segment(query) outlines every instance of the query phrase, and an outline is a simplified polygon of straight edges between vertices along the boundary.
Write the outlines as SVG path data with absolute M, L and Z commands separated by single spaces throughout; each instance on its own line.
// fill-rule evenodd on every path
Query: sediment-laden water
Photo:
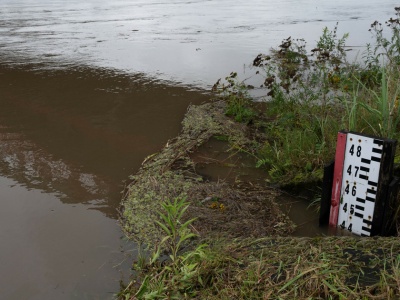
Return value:
M 255 1 L 199 0 L 188 1 L 92 0 L 88 1 L 16 0 L 0 0 L 0 278 L 0 293 L 4 299 L 111 299 L 118 290 L 120 279 L 126 279 L 132 259 L 126 255 L 135 255 L 135 246 L 125 241 L 117 223 L 117 209 L 126 179 L 137 170 L 145 157 L 155 152 L 179 132 L 181 120 L 189 103 L 198 104 L 208 99 L 206 92 L 217 79 L 236 70 L 244 79 L 248 74 L 247 67 L 258 53 L 267 51 L 288 36 L 305 38 L 311 43 L 317 40 L 324 26 L 332 27 L 339 21 L 339 35 L 349 31 L 354 57 L 369 38 L 368 25 L 377 19 L 384 21 L 393 15 L 396 1 L 344 1 L 324 2 L 313 0 Z

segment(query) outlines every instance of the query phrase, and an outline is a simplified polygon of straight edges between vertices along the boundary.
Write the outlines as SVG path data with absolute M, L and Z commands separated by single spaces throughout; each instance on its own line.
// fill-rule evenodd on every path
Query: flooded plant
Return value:
M 388 70 L 387 68 L 383 68 L 381 72 L 381 82 L 380 91 L 370 90 L 369 93 L 372 96 L 370 101 L 365 101 L 360 104 L 369 114 L 369 118 L 365 120 L 369 126 L 371 131 L 376 135 L 390 138 L 394 138 L 398 136 L 398 127 L 400 119 L 399 96 L 399 71 L 395 65 L 396 70 Z M 366 89 L 365 85 L 362 86 Z
M 323 167 L 334 155 L 337 131 L 344 129 L 391 138 L 398 138 L 399 114 L 398 96 L 399 76 L 400 25 L 398 16 L 400 9 L 396 7 L 396 18 L 392 18 L 385 23 L 390 32 L 390 38 L 385 34 L 382 25 L 378 22 L 373 23 L 370 30 L 375 36 L 375 45 L 368 45 L 361 61 L 349 63 L 346 54 L 348 49 L 346 42 L 348 34 L 338 37 L 338 24 L 331 30 L 324 28 L 321 35 L 314 48 L 308 51 L 307 43 L 302 39 L 286 38 L 276 49 L 272 49 L 269 55 L 260 54 L 254 59 L 252 64 L 257 76 L 262 76 L 262 84 L 260 89 L 265 89 L 265 99 L 267 108 L 262 117 L 268 121 L 263 126 L 267 138 L 260 146 L 257 155 L 258 159 L 257 166 L 266 168 L 273 181 L 283 184 L 321 180 Z M 225 87 L 225 98 L 237 93 Z M 240 82 L 241 91 L 246 88 L 246 83 Z M 230 78 L 230 87 L 237 87 Z
M 237 80 L 237 73 L 233 71 L 230 75 L 225 78 L 226 82 L 222 83 L 220 79 L 215 83 L 213 87 L 213 91 L 217 94 L 219 99 L 223 99 L 227 104 L 226 110 L 225 111 L 226 115 L 233 117 L 237 122 L 249 123 L 255 115 L 255 111 L 252 107 L 252 100 L 248 92 L 249 85 L 247 87 L 244 83 Z
M 369 30 L 375 38 L 375 44 L 372 48 L 373 55 L 370 58 L 368 62 L 372 65 L 373 64 L 377 65 L 382 62 L 389 61 L 389 64 L 400 64 L 400 59 L 399 55 L 400 51 L 400 7 L 395 7 L 395 18 L 391 18 L 385 22 L 386 27 L 390 30 L 391 33 L 388 39 L 384 34 L 384 25 L 378 21 L 373 22 Z M 371 45 L 368 46 L 371 48 Z
M 163 230 L 166 235 L 161 241 L 159 249 L 166 248 L 170 254 L 170 258 L 172 262 L 176 262 L 178 258 L 178 254 L 182 247 L 192 238 L 196 236 L 196 235 L 190 232 L 189 225 L 195 221 L 195 219 L 191 219 L 185 222 L 182 221 L 183 214 L 185 213 L 189 206 L 189 205 L 185 198 L 180 199 L 176 197 L 173 202 L 169 200 L 162 204 L 163 212 L 158 212 L 163 222 L 157 221 L 156 222 Z
M 150 257 L 146 265 L 142 264 L 138 270 L 141 284 L 136 286 L 129 286 L 120 296 L 124 295 L 126 299 L 191 299 L 193 295 L 193 287 L 197 286 L 198 282 L 203 282 L 199 273 L 199 265 L 202 259 L 205 259 L 206 255 L 204 249 L 206 244 L 199 244 L 193 249 L 187 250 L 188 242 L 197 236 L 189 228 L 195 219 L 190 219 L 183 222 L 183 217 L 190 204 L 184 198 L 176 198 L 172 201 L 169 200 L 162 204 L 162 211 L 159 211 L 160 221 L 155 221 L 164 232 L 165 236 L 159 243 Z M 167 253 L 168 258 L 162 255 L 162 252 Z

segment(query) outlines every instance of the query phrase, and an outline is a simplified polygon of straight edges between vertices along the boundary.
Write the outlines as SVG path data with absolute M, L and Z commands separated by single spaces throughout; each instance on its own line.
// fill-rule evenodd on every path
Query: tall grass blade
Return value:
M 278 292 L 281 292 L 290 286 L 302 277 L 307 274 L 318 269 L 320 267 L 315 267 L 302 272 L 287 282 L 284 286 L 280 288 Z

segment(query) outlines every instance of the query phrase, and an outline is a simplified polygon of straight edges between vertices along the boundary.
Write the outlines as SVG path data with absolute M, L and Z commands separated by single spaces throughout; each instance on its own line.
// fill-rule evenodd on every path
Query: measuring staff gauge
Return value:
M 388 202 L 388 187 L 392 178 L 394 154 L 397 141 L 368 136 L 350 132 L 338 132 L 338 144 L 336 149 L 335 164 L 333 179 L 330 219 L 330 225 L 336 226 L 340 228 L 361 236 L 368 236 L 380 234 L 384 222 L 385 210 L 389 207 Z
M 338 218 L 338 226 L 355 234 L 363 236 L 371 236 L 372 224 L 378 187 L 379 177 L 383 147 L 383 140 L 365 137 L 349 133 L 347 136 L 345 157 L 343 167 L 343 174 L 341 188 L 341 194 Z

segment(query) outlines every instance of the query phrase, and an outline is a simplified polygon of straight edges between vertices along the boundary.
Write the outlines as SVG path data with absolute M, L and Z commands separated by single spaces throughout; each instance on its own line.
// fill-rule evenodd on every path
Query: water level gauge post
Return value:
M 393 166 L 395 150 L 397 142 L 393 140 L 364 135 L 358 133 L 341 131 L 338 134 L 332 190 L 331 205 L 329 223 L 331 227 L 337 227 L 357 235 L 362 236 L 385 235 L 385 230 L 387 222 L 383 217 L 392 215 L 387 209 L 393 209 L 393 205 L 388 205 L 388 191 L 389 185 L 393 180 Z
M 335 162 L 334 166 L 332 182 L 330 207 L 329 222 L 329 226 L 336 228 L 338 220 L 339 206 L 341 199 L 341 191 L 343 172 L 343 165 L 346 147 L 347 137 L 347 132 L 343 131 L 339 131 L 337 138 L 337 143 L 335 157 Z

